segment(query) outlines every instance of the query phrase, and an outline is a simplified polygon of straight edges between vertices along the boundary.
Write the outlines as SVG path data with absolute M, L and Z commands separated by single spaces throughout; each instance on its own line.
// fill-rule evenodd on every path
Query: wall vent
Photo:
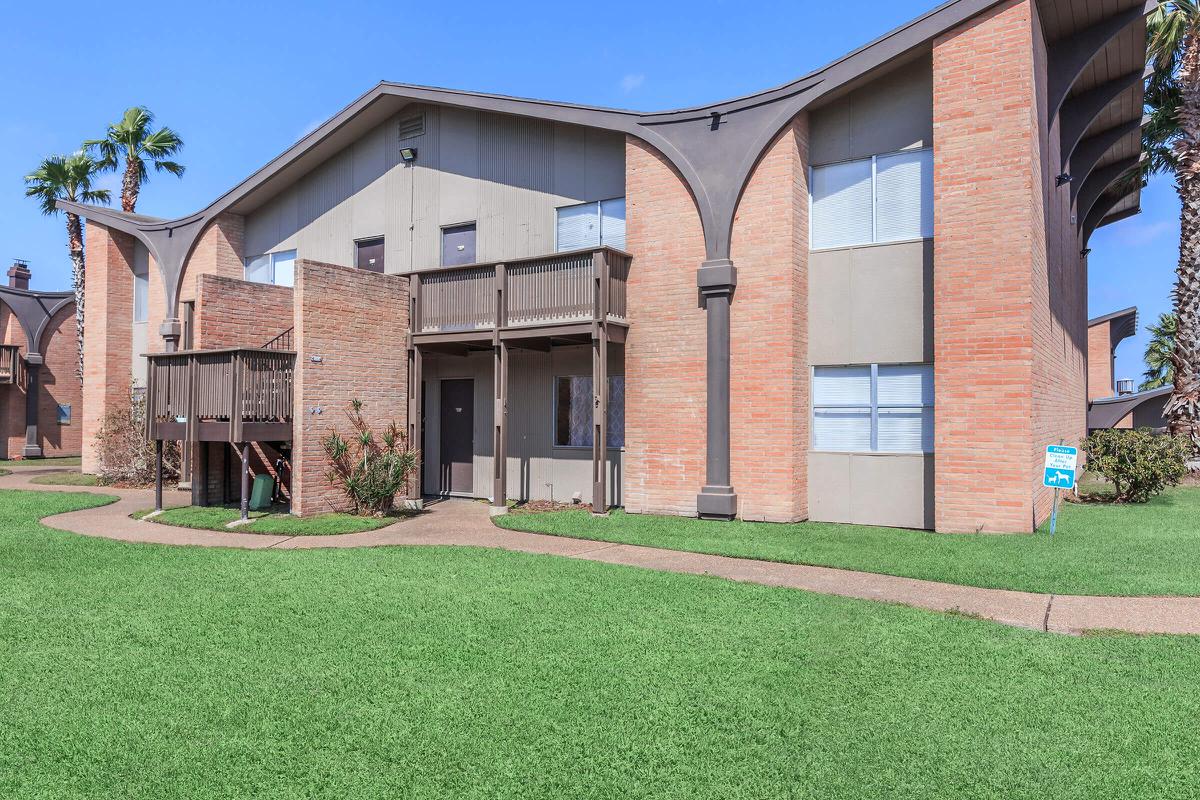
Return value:
M 425 121 L 424 114 L 416 114 L 403 117 L 399 120 L 399 139 L 402 140 L 418 137 L 424 134 L 425 130 Z

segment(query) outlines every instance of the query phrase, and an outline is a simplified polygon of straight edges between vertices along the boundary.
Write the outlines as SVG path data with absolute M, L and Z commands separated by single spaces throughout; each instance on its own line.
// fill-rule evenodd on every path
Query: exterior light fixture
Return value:
M 1082 250 L 1081 249 L 1080 256 L 1085 258 L 1090 254 L 1091 250 L 1091 248 L 1086 248 Z
M 1068 173 L 1064 172 L 1055 177 L 1056 187 L 1060 187 L 1064 185 L 1073 181 L 1073 176 Z
M 416 148 L 407 147 L 405 148 L 401 148 L 400 153 L 401 158 L 406 164 L 410 164 L 416 160 L 418 152 Z

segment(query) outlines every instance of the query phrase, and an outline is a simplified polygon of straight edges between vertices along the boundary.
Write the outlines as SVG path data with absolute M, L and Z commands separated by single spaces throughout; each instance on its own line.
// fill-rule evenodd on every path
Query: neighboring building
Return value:
M 192 216 L 167 220 L 63 202 L 86 218 L 89 257 L 85 468 L 96 460 L 87 442 L 132 375 L 148 377 L 153 436 L 195 441 L 196 501 L 236 496 L 238 455 L 258 471 L 290 451 L 292 509 L 304 515 L 336 507 L 319 441 L 356 396 L 375 420 L 398 419 L 424 451 L 423 492 L 492 498 L 579 498 L 638 512 L 781 521 L 806 519 L 968 531 L 1029 531 L 1050 512 L 1038 469 L 1044 444 L 1079 440 L 1087 430 L 1086 251 L 1095 229 L 1138 212 L 1139 192 L 1116 180 L 1139 162 L 1145 58 L 1144 5 L 1126 0 L 956 0 L 816 72 L 774 90 L 698 108 L 642 113 L 381 83 L 269 164 Z M 148 304 L 139 318 L 133 299 L 139 290 Z
M 0 452 L 0 458 L 11 459 L 80 455 L 82 439 L 80 421 L 82 388 L 78 375 L 78 341 L 73 293 L 29 290 L 31 273 L 26 262 L 17 260 L 7 272 L 8 284 L 0 287 Z
M 1169 386 L 1135 393 L 1133 380 L 1117 380 L 1115 370 L 1116 350 L 1121 341 L 1136 335 L 1138 316 L 1136 306 L 1088 320 L 1088 389 L 1089 403 L 1087 420 L 1089 430 L 1104 428 L 1150 428 L 1164 431 L 1169 423 L 1162 413 L 1173 388 Z

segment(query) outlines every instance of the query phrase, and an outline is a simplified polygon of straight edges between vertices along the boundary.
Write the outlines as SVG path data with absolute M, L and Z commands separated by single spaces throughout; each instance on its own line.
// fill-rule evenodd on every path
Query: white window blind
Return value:
M 871 242 L 873 238 L 872 203 L 872 161 L 867 159 L 813 168 L 812 176 L 811 248 L 816 249 L 835 248 Z
M 272 272 L 270 255 L 261 255 L 248 258 L 246 262 L 245 275 L 245 280 L 260 283 L 272 283 Z
M 616 198 L 600 202 L 601 226 L 601 244 L 618 249 L 624 249 L 626 244 L 626 205 L 625 198 Z
M 600 220 L 597 203 L 581 204 L 557 209 L 557 248 L 558 252 L 597 247 L 601 244 Z
M 811 177 L 812 204 L 810 226 L 811 249 L 825 249 L 933 237 L 933 151 L 925 148 L 812 168 Z
M 876 241 L 882 242 L 907 240 L 932 237 L 933 231 L 933 164 L 932 151 L 926 149 L 878 157 L 876 169 Z
M 295 249 L 278 253 L 272 254 L 273 278 L 273 284 L 290 287 L 294 286 L 294 269 L 296 254 Z
M 813 373 L 813 445 L 816 450 L 848 452 L 886 452 L 913 453 L 932 452 L 934 445 L 934 397 L 932 364 L 918 365 L 876 365 L 841 367 L 815 367 Z
M 148 273 L 134 273 L 134 313 L 133 320 L 136 322 L 145 322 L 148 318 Z

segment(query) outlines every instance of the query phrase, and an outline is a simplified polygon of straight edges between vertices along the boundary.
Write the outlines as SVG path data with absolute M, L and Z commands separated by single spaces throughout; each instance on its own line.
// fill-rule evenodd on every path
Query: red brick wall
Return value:
M 807 468 L 809 391 L 807 301 L 808 213 L 807 160 L 808 129 L 806 114 L 789 125 L 764 154 L 742 196 L 734 222 L 730 254 L 739 274 L 731 310 L 731 451 L 732 482 L 739 496 L 739 517 L 784 522 L 807 518 Z
M 1086 433 L 1087 379 L 1087 270 L 1071 217 L 1070 193 L 1067 187 L 1057 187 L 1054 182 L 1061 163 L 1060 134 L 1057 120 L 1052 126 L 1047 114 L 1047 53 L 1035 2 L 1030 4 L 1035 80 L 1035 101 L 1032 105 L 1035 123 L 1033 171 L 1031 184 L 1033 201 L 1033 383 L 1033 422 L 1028 483 L 1034 495 L 1034 527 L 1049 517 L 1054 492 L 1042 486 L 1045 446 L 1055 444 L 1078 445 Z
M 38 415 L 39 436 L 44 456 L 80 455 L 82 447 L 81 409 L 83 390 L 77 374 L 77 329 L 75 319 L 75 307 L 72 303 L 57 313 L 49 322 L 41 344 L 45 362 L 40 371 L 42 389 Z M 69 404 L 72 409 L 71 424 L 58 425 L 58 404 Z M 10 447 L 10 455 L 21 452 Z M 23 417 L 22 413 L 22 448 L 23 444 Z
M 696 206 L 682 178 L 656 150 L 631 136 L 626 145 L 627 248 L 634 258 L 628 286 L 628 312 L 631 325 L 625 351 L 626 375 L 626 440 L 623 499 L 630 512 L 695 515 L 697 495 L 705 480 L 706 334 L 704 311 L 699 307 L 695 273 L 706 257 L 702 229 Z
M 131 330 L 133 311 L 133 281 L 132 276 L 134 241 L 130 236 L 89 221 L 86 226 L 87 281 L 85 293 L 86 322 L 84 338 L 85 378 L 82 399 L 81 429 L 84 472 L 94 472 L 98 467 L 95 436 L 109 410 L 124 402 L 128 395 L 132 374 Z
M 1104 322 L 1088 329 L 1088 400 L 1113 396 L 1114 391 L 1112 360 L 1110 322 Z
M 342 509 L 341 493 L 330 487 L 325 477 L 328 465 L 319 440 L 333 429 L 349 432 L 345 414 L 351 400 L 357 398 L 364 402 L 364 416 L 380 427 L 394 419 L 403 430 L 407 424 L 407 356 L 404 339 L 408 326 L 408 278 L 400 276 L 377 274 L 346 267 L 301 260 L 296 265 L 295 311 L 295 338 L 298 351 L 295 384 L 296 405 L 293 428 L 293 512 L 305 515 Z M 316 406 L 324 410 L 318 415 L 309 412 Z M 320 356 L 321 363 L 311 363 L 313 356 Z
M 1040 488 L 1040 469 L 1045 445 L 1077 441 L 1083 434 L 1085 399 L 1086 279 L 1070 225 L 1067 190 L 1053 187 L 1058 137 L 1044 119 L 1045 53 L 1031 0 L 1012 0 L 936 39 L 934 47 L 935 230 L 936 526 L 939 531 L 1028 531 L 1047 514 L 1049 494 Z
M 293 327 L 293 302 L 294 292 L 292 288 L 261 284 L 210 274 L 203 274 L 196 277 L 195 347 L 209 349 L 236 347 L 260 347 L 281 333 Z

